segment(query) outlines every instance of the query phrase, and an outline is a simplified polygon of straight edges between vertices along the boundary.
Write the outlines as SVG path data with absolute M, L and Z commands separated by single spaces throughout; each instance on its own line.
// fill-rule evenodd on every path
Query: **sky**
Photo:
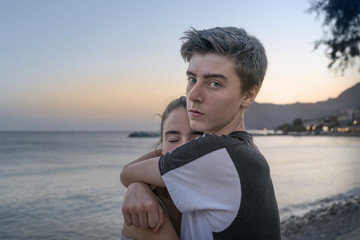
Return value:
M 257 37 L 265 47 L 269 61 L 268 70 L 256 101 L 262 103 L 288 104 L 298 102 L 310 103 L 335 98 L 343 91 L 360 81 L 360 74 L 356 66 L 345 71 L 343 75 L 327 69 L 329 61 L 325 56 L 324 49 L 314 50 L 314 42 L 323 36 L 321 17 L 306 12 L 310 5 L 308 0 L 251 0 L 224 1 L 204 0 L 195 1 L 135 0 L 130 1 L 116 0 L 41 0 L 0 0 L 0 131 L 85 131 L 158 130 L 160 119 L 155 113 L 161 113 L 169 101 L 185 94 L 187 65 L 180 55 L 181 38 L 184 32 L 190 28 L 201 29 L 230 26 L 242 27 L 249 33 Z

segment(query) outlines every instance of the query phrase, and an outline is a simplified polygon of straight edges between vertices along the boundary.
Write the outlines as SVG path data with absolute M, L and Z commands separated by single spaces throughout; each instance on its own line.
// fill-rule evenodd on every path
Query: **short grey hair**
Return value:
M 197 30 L 192 28 L 184 33 L 185 35 L 180 39 L 183 40 L 180 52 L 184 60 L 188 62 L 194 54 L 203 54 L 213 53 L 229 57 L 234 63 L 235 67 L 235 71 L 241 80 L 241 85 L 242 93 L 246 92 L 255 86 L 261 87 L 267 68 L 267 59 L 265 49 L 259 40 L 255 37 L 250 35 L 242 28 L 230 27 L 216 27 L 211 29 Z

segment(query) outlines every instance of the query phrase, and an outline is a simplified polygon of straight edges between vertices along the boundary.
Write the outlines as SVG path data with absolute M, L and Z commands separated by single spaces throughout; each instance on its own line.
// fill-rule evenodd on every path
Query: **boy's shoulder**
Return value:
M 206 133 L 199 137 L 189 142 L 191 144 L 204 142 L 205 143 L 213 142 L 220 143 L 227 145 L 239 144 L 250 141 L 253 141 L 252 135 L 248 133 L 245 131 L 235 131 L 237 132 L 233 132 L 228 135 L 221 135 L 221 136 L 213 134 L 208 134 Z
M 251 136 L 245 132 L 235 132 L 228 135 L 224 135 L 220 136 L 212 134 L 205 134 L 201 136 L 186 143 L 161 157 L 159 161 L 159 166 L 161 174 L 163 174 L 170 170 L 183 166 L 188 163 L 192 162 L 198 159 L 220 159 L 218 158 L 224 159 L 218 154 L 226 154 L 232 159 L 234 157 L 243 155 L 242 153 L 252 152 L 254 149 Z M 217 151 L 219 150 L 223 150 L 226 149 L 226 151 Z
M 192 153 L 195 152 L 201 155 L 223 148 L 234 146 L 240 146 L 248 143 L 252 143 L 252 136 L 244 131 L 237 131 L 239 132 L 234 132 L 228 135 L 221 135 L 221 136 L 213 134 L 208 134 L 206 133 L 199 137 L 191 140 L 183 145 L 174 150 L 175 154 L 178 152 L 182 153 L 184 152 L 188 152 Z

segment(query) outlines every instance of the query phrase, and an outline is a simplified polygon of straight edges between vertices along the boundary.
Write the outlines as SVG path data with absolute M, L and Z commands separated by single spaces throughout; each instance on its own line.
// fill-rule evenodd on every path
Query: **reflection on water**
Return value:
M 277 196 L 279 207 L 282 208 L 297 204 L 310 202 L 349 191 L 360 186 L 360 137 L 339 137 L 317 136 L 257 136 L 253 139 L 267 159 L 271 168 L 271 172 Z
M 149 150 L 157 139 L 127 139 L 127 133 L 0 133 L 0 239 L 20 240 L 43 239 L 51 240 L 64 239 L 88 240 L 109 239 L 119 239 L 122 223 L 121 204 L 125 189 L 120 186 L 119 175 L 123 165 Z

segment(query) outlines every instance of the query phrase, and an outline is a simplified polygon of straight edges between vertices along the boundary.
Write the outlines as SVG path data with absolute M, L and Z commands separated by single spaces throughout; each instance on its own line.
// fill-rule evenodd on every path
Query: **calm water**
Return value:
M 153 138 L 127 138 L 127 133 L 0 133 L 0 239 L 119 239 L 122 222 L 121 209 L 122 197 L 125 191 L 119 182 L 119 174 L 123 165 L 149 150 L 157 140 Z M 253 139 L 269 162 L 282 218 L 302 211 L 322 199 L 360 188 L 360 137 L 301 137 L 281 136 L 263 137 L 257 136 Z

